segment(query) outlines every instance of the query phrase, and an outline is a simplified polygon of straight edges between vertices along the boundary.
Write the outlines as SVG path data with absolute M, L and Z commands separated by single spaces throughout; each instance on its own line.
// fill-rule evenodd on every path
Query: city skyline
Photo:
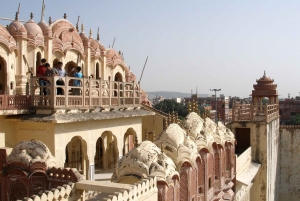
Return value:
M 124 53 L 125 61 L 131 68 L 139 80 L 146 57 L 150 56 L 141 83 L 142 88 L 146 91 L 175 91 L 189 93 L 198 85 L 198 93 L 210 94 L 210 88 L 222 88 L 221 93 L 230 96 L 248 97 L 252 90 L 252 86 L 263 74 L 264 70 L 273 79 L 278 86 L 279 98 L 287 98 L 290 92 L 291 97 L 299 96 L 300 83 L 292 81 L 297 79 L 298 71 L 300 39 L 300 29 L 296 25 L 300 16 L 298 12 L 300 3 L 295 1 L 283 2 L 279 1 L 265 2 L 256 1 L 246 2 L 218 2 L 192 1 L 188 3 L 178 1 L 166 2 L 154 1 L 148 2 L 122 1 L 112 2 L 99 2 L 94 0 L 83 3 L 79 1 L 75 2 L 70 9 L 69 1 L 46 1 L 45 22 L 51 16 L 53 21 L 62 17 L 65 12 L 68 16 L 67 18 L 71 23 L 76 24 L 78 16 L 81 16 L 79 24 L 84 23 L 86 35 L 92 29 L 94 38 L 96 38 L 97 29 L 100 28 L 100 41 L 108 48 L 117 37 L 113 48 Z M 19 19 L 29 21 L 30 12 L 34 12 L 34 21 L 39 22 L 41 17 L 42 0 L 36 2 L 34 7 L 30 4 L 26 5 L 25 1 L 5 0 L 0 2 L 0 6 L 8 8 L 2 12 L 0 17 L 13 18 L 20 2 L 21 6 Z M 11 22 L 1 20 L 2 26 Z

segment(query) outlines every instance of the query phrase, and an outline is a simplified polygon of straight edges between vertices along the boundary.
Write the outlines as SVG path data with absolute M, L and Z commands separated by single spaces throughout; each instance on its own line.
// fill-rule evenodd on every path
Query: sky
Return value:
M 300 88 L 300 11 L 300 1 L 280 1 L 256 0 L 246 1 L 230 0 L 226 1 L 206 0 L 189 0 L 185 1 L 173 0 L 129 0 L 117 1 L 87 0 L 83 1 L 75 0 L 46 0 L 45 18 L 47 22 L 50 15 L 53 20 L 63 18 L 63 14 L 67 13 L 67 19 L 75 25 L 80 15 L 80 23 L 84 23 L 85 33 L 92 29 L 94 38 L 96 38 L 97 29 L 100 28 L 100 40 L 105 47 L 111 46 L 115 37 L 117 37 L 113 48 L 124 53 L 125 62 L 139 80 L 147 55 L 149 58 L 141 82 L 141 87 L 146 91 L 154 91 L 195 92 L 197 85 L 199 94 L 211 94 L 210 89 L 216 88 L 221 89 L 220 93 L 229 96 L 247 97 L 252 93 L 253 85 L 263 74 L 265 69 L 267 75 L 274 79 L 278 87 L 279 98 L 287 98 L 289 92 L 292 97 L 299 96 Z M 24 20 L 30 20 L 30 12 L 34 12 L 34 21 L 39 22 L 41 17 L 42 0 L 0 0 L 1 13 L 0 17 L 14 18 L 19 3 L 21 3 L 19 19 Z M 9 21 L 0 20 L 1 25 L 8 25 Z

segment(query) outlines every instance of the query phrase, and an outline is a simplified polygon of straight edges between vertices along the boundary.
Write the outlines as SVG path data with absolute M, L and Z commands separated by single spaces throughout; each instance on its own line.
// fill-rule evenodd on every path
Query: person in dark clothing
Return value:
M 36 75 L 39 76 L 45 76 L 45 71 L 48 69 L 45 67 L 46 59 L 43 58 L 41 61 L 41 65 L 39 65 L 37 71 Z M 41 86 L 40 89 L 40 95 L 46 95 L 46 93 L 47 93 L 45 88 L 43 87 L 46 86 L 46 78 L 39 78 L 39 85 Z

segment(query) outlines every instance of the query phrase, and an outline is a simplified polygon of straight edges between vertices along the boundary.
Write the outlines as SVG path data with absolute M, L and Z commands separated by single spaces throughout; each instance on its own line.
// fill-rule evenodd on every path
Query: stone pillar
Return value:
M 16 94 L 21 95 L 26 95 L 26 88 L 27 78 L 26 73 L 28 69 L 27 70 L 27 66 L 25 63 L 23 55 L 26 55 L 27 51 L 27 42 L 25 38 L 18 38 L 17 41 L 19 50 L 19 54 L 17 63 L 16 67 L 18 70 L 16 76 Z
M 103 80 L 108 80 L 104 78 L 106 78 L 106 76 L 107 76 L 105 71 L 106 67 L 106 51 L 102 51 L 101 54 L 102 65 L 100 67 L 100 75 L 102 79 Z
M 85 47 L 86 57 L 85 55 L 84 64 L 85 64 L 84 69 L 84 75 L 86 76 L 90 76 L 91 74 L 91 58 L 90 47 Z
M 0 133 L 0 147 L 5 147 L 5 133 Z
M 102 153 L 103 159 L 103 169 L 107 169 L 108 167 L 108 166 L 107 159 L 108 161 L 107 154 L 108 154 L 107 149 L 108 149 L 107 142 L 108 144 L 107 139 L 107 138 L 106 136 L 103 140 L 103 155 Z

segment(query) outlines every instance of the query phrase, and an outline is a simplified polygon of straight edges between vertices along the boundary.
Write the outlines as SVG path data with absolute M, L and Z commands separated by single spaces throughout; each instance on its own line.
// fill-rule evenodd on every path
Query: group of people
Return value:
M 45 57 L 41 61 L 41 65 L 39 65 L 36 74 L 38 76 L 51 76 L 55 75 L 56 76 L 64 77 L 66 76 L 66 72 L 63 68 L 63 64 L 62 62 L 58 62 L 57 66 L 53 68 L 51 68 L 50 64 L 46 62 L 46 61 Z M 44 78 L 39 78 L 39 85 L 41 86 L 40 91 L 40 95 L 50 95 L 50 91 L 45 88 L 45 86 L 51 85 L 48 79 L 43 77 Z M 80 66 L 76 66 L 76 71 L 74 68 L 72 72 L 73 77 L 79 78 L 83 77 Z M 61 86 L 65 85 L 64 80 L 60 78 L 56 81 L 56 85 L 61 85 Z M 72 89 L 73 95 L 80 95 L 80 89 L 76 88 Z M 80 81 L 78 80 L 74 80 L 73 82 L 73 86 L 79 87 L 80 85 Z M 63 89 L 58 87 L 57 90 L 57 95 L 63 95 Z

